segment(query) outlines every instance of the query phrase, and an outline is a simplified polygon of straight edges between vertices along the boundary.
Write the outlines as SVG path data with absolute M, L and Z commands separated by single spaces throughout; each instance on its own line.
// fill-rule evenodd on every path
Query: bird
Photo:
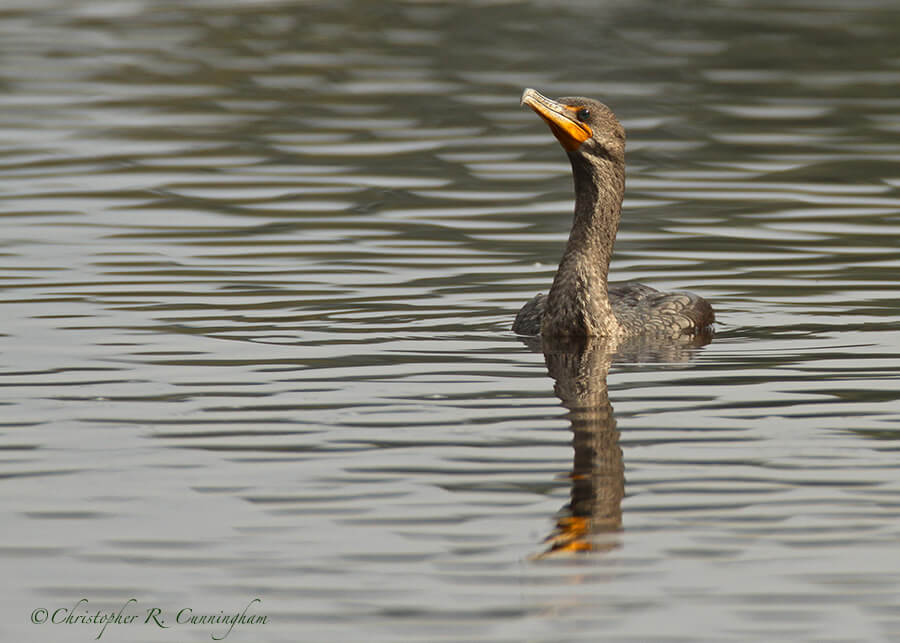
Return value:
M 625 130 L 609 107 L 596 100 L 583 97 L 565 97 L 553 100 L 528 87 L 522 94 L 521 105 L 529 107 L 544 120 L 565 151 L 571 162 L 575 195 L 574 217 L 569 237 L 548 295 L 538 294 L 524 305 L 516 316 L 512 329 L 516 334 L 552 338 L 609 337 L 617 340 L 638 337 L 682 337 L 711 332 L 716 318 L 712 306 L 700 296 L 689 292 L 663 292 L 636 282 L 608 283 L 609 267 L 620 219 L 625 187 Z

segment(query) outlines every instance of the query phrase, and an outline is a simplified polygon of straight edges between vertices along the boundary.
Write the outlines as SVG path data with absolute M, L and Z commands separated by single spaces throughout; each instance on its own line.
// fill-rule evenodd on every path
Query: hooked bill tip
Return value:
M 537 93 L 534 89 L 530 88 L 526 88 L 523 92 L 520 101 L 520 105 L 525 106 L 527 103 L 528 98 Z

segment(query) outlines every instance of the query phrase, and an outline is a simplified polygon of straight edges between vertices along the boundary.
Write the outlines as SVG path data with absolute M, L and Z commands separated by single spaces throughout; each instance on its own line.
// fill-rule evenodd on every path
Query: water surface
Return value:
M 4 515 L 1 635 L 6 640 L 93 641 L 96 626 L 28 623 L 33 609 L 67 608 L 86 597 L 92 609 L 176 612 L 233 613 L 257 598 L 268 624 L 235 627 L 228 641 L 598 641 L 888 640 L 900 636 L 900 467 L 900 286 L 900 162 L 899 13 L 892 2 L 732 2 L 695 8 L 651 3 L 448 3 L 64 2 L 6 3 L 0 13 L 0 192 L 2 288 L 0 478 Z M 608 102 L 628 128 L 628 192 L 612 272 L 665 289 L 691 289 L 715 303 L 719 323 L 713 343 L 637 360 L 633 352 L 536 353 L 508 330 L 519 305 L 549 285 L 568 230 L 572 203 L 568 163 L 542 122 L 517 104 L 524 85 L 551 95 L 587 94 Z M 206 641 L 209 626 L 138 624 L 107 629 L 102 641 Z

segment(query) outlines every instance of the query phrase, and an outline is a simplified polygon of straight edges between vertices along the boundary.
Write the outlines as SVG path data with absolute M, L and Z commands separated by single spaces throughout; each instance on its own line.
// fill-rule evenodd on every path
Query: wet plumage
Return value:
M 513 330 L 522 335 L 624 337 L 640 335 L 669 336 L 693 335 L 708 332 L 715 321 L 711 305 L 696 294 L 685 292 L 665 293 L 636 282 L 607 284 L 608 270 L 620 218 L 625 186 L 625 131 L 611 110 L 595 100 L 579 97 L 564 98 L 554 101 L 526 88 L 521 101 L 544 119 L 569 156 L 572 165 L 576 201 L 572 230 L 549 293 L 538 295 L 524 305 L 513 324 Z

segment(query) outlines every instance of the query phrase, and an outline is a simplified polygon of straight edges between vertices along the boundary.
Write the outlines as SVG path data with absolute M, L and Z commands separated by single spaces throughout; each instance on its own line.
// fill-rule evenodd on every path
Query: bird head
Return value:
M 592 99 L 583 97 L 565 97 L 554 100 L 544 96 L 535 90 L 529 88 L 524 90 L 520 104 L 530 107 L 548 124 L 553 134 L 570 156 L 583 157 L 587 160 L 593 161 L 605 159 L 624 164 L 625 141 L 625 131 L 613 112 L 604 104 Z

